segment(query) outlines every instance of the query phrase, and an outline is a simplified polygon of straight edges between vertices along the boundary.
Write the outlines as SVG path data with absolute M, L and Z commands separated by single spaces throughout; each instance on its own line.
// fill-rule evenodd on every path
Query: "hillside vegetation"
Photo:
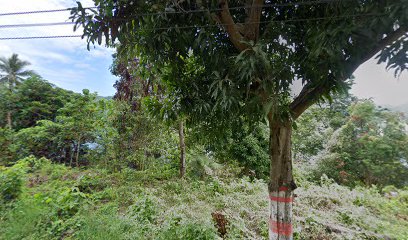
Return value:
M 0 187 L 2 200 L 0 222 L 0 239 L 10 240 L 27 239 L 182 239 L 216 239 L 222 236 L 219 231 L 225 226 L 225 239 L 267 239 L 266 209 L 268 204 L 266 183 L 262 180 L 237 177 L 238 168 L 230 166 L 222 166 L 215 163 L 192 169 L 201 176 L 191 174 L 187 179 L 176 178 L 176 169 L 160 168 L 138 171 L 126 168 L 120 173 L 111 173 L 102 169 L 78 169 L 52 163 L 48 160 L 31 157 L 20 160 L 12 167 L 2 169 Z M 352 189 L 338 185 L 324 176 L 317 185 L 306 180 L 300 172 L 297 177 L 300 184 L 294 204 L 295 224 L 295 239 L 408 239 L 408 190 L 387 190 L 398 192 L 396 196 L 386 197 L 387 191 L 382 192 L 375 187 L 368 188 L 360 187 Z M 222 215 L 226 222 L 215 221 L 213 217 L 216 212 Z
M 177 128 L 173 123 L 163 123 L 121 101 L 100 99 L 86 90 L 79 94 L 59 89 L 37 76 L 28 79 L 17 86 L 11 97 L 19 103 L 12 107 L 13 128 L 0 128 L 0 210 L 0 240 L 38 239 L 218 239 L 266 239 L 268 235 L 268 199 L 267 182 L 269 159 L 267 152 L 267 126 L 261 122 L 255 126 L 243 123 L 242 131 L 227 129 L 222 138 L 202 138 L 201 133 L 208 133 L 199 126 L 186 128 L 186 177 L 180 178 L 179 146 Z M 296 239 L 408 239 L 408 203 L 406 153 L 407 135 L 405 129 L 405 120 L 399 115 L 377 107 L 371 102 L 344 97 L 331 104 L 313 108 L 299 120 L 294 135 L 295 179 L 298 186 L 294 203 L 294 235 Z M 3 110 L 0 115 L 7 116 Z
M 376 106 L 372 101 L 338 93 L 332 101 L 311 107 L 294 122 L 283 125 L 266 120 L 265 111 L 249 116 L 238 110 L 238 115 L 229 115 L 224 111 L 212 110 L 204 119 L 186 110 L 196 94 L 180 97 L 167 78 L 176 79 L 181 70 L 182 81 L 188 82 L 202 73 L 196 58 L 191 55 L 182 59 L 183 69 L 164 69 L 160 74 L 148 65 L 140 65 L 137 58 L 128 63 L 116 58 L 111 71 L 119 77 L 115 85 L 117 92 L 113 98 L 102 98 L 86 89 L 79 93 L 68 91 L 51 84 L 33 72 L 24 70 L 28 63 L 20 61 L 14 53 L 10 59 L 1 58 L 0 111 L 0 240 L 75 239 L 130 239 L 280 239 L 284 238 L 309 239 L 408 239 L 408 131 L 406 118 L 401 114 Z M 203 113 L 212 107 L 204 104 L 204 109 L 194 108 Z

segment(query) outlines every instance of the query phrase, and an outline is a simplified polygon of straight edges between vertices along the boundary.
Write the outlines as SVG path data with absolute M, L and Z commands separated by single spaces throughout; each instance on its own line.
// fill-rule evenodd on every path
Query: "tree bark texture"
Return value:
M 291 142 L 292 126 L 290 121 L 273 120 L 272 114 L 269 115 L 270 139 L 270 179 L 269 188 L 270 208 L 269 231 L 269 240 L 289 240 L 293 239 L 292 216 L 292 211 L 294 195 L 293 191 L 296 187 L 293 179 L 292 170 Z
M 8 111 L 7 114 L 7 124 L 8 128 L 10 128 L 11 130 L 12 126 L 12 115 L 11 111 Z
M 186 162 L 185 155 L 186 153 L 185 148 L 184 126 L 184 122 L 185 121 L 181 120 L 179 122 L 179 138 L 180 156 L 180 176 L 182 179 L 185 175 L 186 171 Z
M 75 145 L 73 144 L 71 144 L 72 148 L 71 146 L 69 150 L 70 152 L 70 157 L 69 166 L 72 167 L 73 159 L 73 157 L 75 153 Z
M 291 140 L 292 128 L 292 124 L 290 120 L 283 121 L 274 118 L 272 111 L 268 116 L 270 131 L 270 145 L 269 149 L 270 157 L 270 179 L 269 188 L 270 204 L 269 237 L 270 240 L 289 240 L 293 239 L 292 217 L 293 196 L 293 191 L 296 187 L 293 179 L 292 170 Z M 257 42 L 259 35 L 259 24 L 264 3 L 264 0 L 247 0 L 245 5 L 250 6 L 244 26 L 241 27 L 235 23 L 229 11 L 228 0 L 219 0 L 219 5 L 222 10 L 218 14 L 214 16 L 215 21 L 222 26 L 228 34 L 232 43 L 240 53 L 250 47 L 250 46 L 242 41 L 250 41 Z M 293 112 L 297 113 L 297 118 L 309 105 L 300 100 L 301 103 L 294 106 L 300 110 Z

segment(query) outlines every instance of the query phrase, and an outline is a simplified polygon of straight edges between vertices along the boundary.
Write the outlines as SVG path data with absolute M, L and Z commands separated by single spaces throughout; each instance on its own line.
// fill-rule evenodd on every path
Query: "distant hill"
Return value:
M 97 96 L 97 99 L 104 99 L 109 100 L 113 99 L 113 96 Z
M 391 110 L 401 112 L 405 114 L 407 117 L 408 115 L 408 103 L 406 103 L 401 105 L 395 106 L 390 106 L 386 107 L 389 108 Z

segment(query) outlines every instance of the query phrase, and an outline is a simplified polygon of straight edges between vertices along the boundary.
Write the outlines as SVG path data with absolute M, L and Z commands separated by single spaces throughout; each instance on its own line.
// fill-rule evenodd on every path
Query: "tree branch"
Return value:
M 225 31 L 227 32 L 231 41 L 236 48 L 241 52 L 248 48 L 250 46 L 242 41 L 250 41 L 251 40 L 255 42 L 259 39 L 259 28 L 260 20 L 262 12 L 263 0 L 247 0 L 248 16 L 244 24 L 235 23 L 230 13 L 227 0 L 219 0 L 219 6 L 221 10 L 217 15 L 213 14 L 213 19 L 219 24 L 224 27 Z
M 319 97 L 326 93 L 327 89 L 327 88 L 320 86 L 314 86 L 313 88 L 311 83 L 307 83 L 299 94 L 293 101 L 290 105 L 290 109 L 292 114 L 292 117 L 294 120 L 298 118 L 302 113 L 319 99 Z
M 216 22 L 223 26 L 225 30 L 228 34 L 230 39 L 233 44 L 240 52 L 243 51 L 249 47 L 247 45 L 243 43 L 244 37 L 239 31 L 237 26 L 231 16 L 228 5 L 228 1 L 226 0 L 220 0 L 219 2 L 219 6 L 222 10 L 220 11 L 218 15 L 213 15 Z
M 259 30 L 260 20 L 262 12 L 263 0 L 247 0 L 247 4 L 250 9 L 249 10 L 248 16 L 245 23 L 244 35 L 246 39 L 251 40 L 255 42 L 258 40 L 259 36 Z
M 351 59 L 347 61 L 347 63 L 350 67 L 348 74 L 350 75 L 362 64 L 370 59 L 376 54 L 386 47 L 390 45 L 397 40 L 407 33 L 408 29 L 408 26 L 401 26 L 401 27 L 387 35 L 386 37 L 382 39 L 369 51 L 364 54 L 358 58 L 355 59 L 351 58 Z
M 398 40 L 400 38 L 407 33 L 408 27 L 404 26 L 387 35 L 387 36 L 379 41 L 368 51 L 363 54 L 357 58 L 348 59 L 345 63 L 347 70 L 343 76 L 339 81 L 346 81 L 360 65 L 370 59 L 376 54 L 387 46 Z M 305 85 L 300 93 L 293 101 L 290 105 L 290 110 L 291 110 L 293 119 L 297 119 L 302 113 L 319 99 L 322 95 L 330 92 L 331 88 L 326 85 L 316 85 L 309 82 Z

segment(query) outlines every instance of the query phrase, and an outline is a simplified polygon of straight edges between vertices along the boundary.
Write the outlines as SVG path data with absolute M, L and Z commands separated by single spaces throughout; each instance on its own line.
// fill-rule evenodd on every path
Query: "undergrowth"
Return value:
M 0 239 L 8 240 L 33 239 L 158 239 L 221 239 L 218 227 L 211 216 L 215 211 L 226 218 L 226 239 L 267 239 L 267 230 L 268 208 L 267 185 L 263 180 L 236 177 L 238 171 L 233 167 L 214 164 L 191 170 L 192 174 L 185 179 L 177 179 L 177 170 L 165 168 L 140 171 L 125 169 L 118 173 L 112 173 L 103 169 L 75 169 L 52 163 L 45 159 L 36 159 L 31 157 L 19 161 L 15 166 L 0 169 L 0 191 L 1 195 L 0 212 Z M 310 183 L 299 172 L 297 176 L 300 187 L 296 191 L 297 196 L 294 205 L 295 227 L 295 239 L 408 239 L 408 190 L 392 189 L 397 195 L 385 197 L 383 192 L 375 187 L 367 188 L 360 187 L 353 189 L 338 185 L 326 177 L 322 178 L 320 184 Z

